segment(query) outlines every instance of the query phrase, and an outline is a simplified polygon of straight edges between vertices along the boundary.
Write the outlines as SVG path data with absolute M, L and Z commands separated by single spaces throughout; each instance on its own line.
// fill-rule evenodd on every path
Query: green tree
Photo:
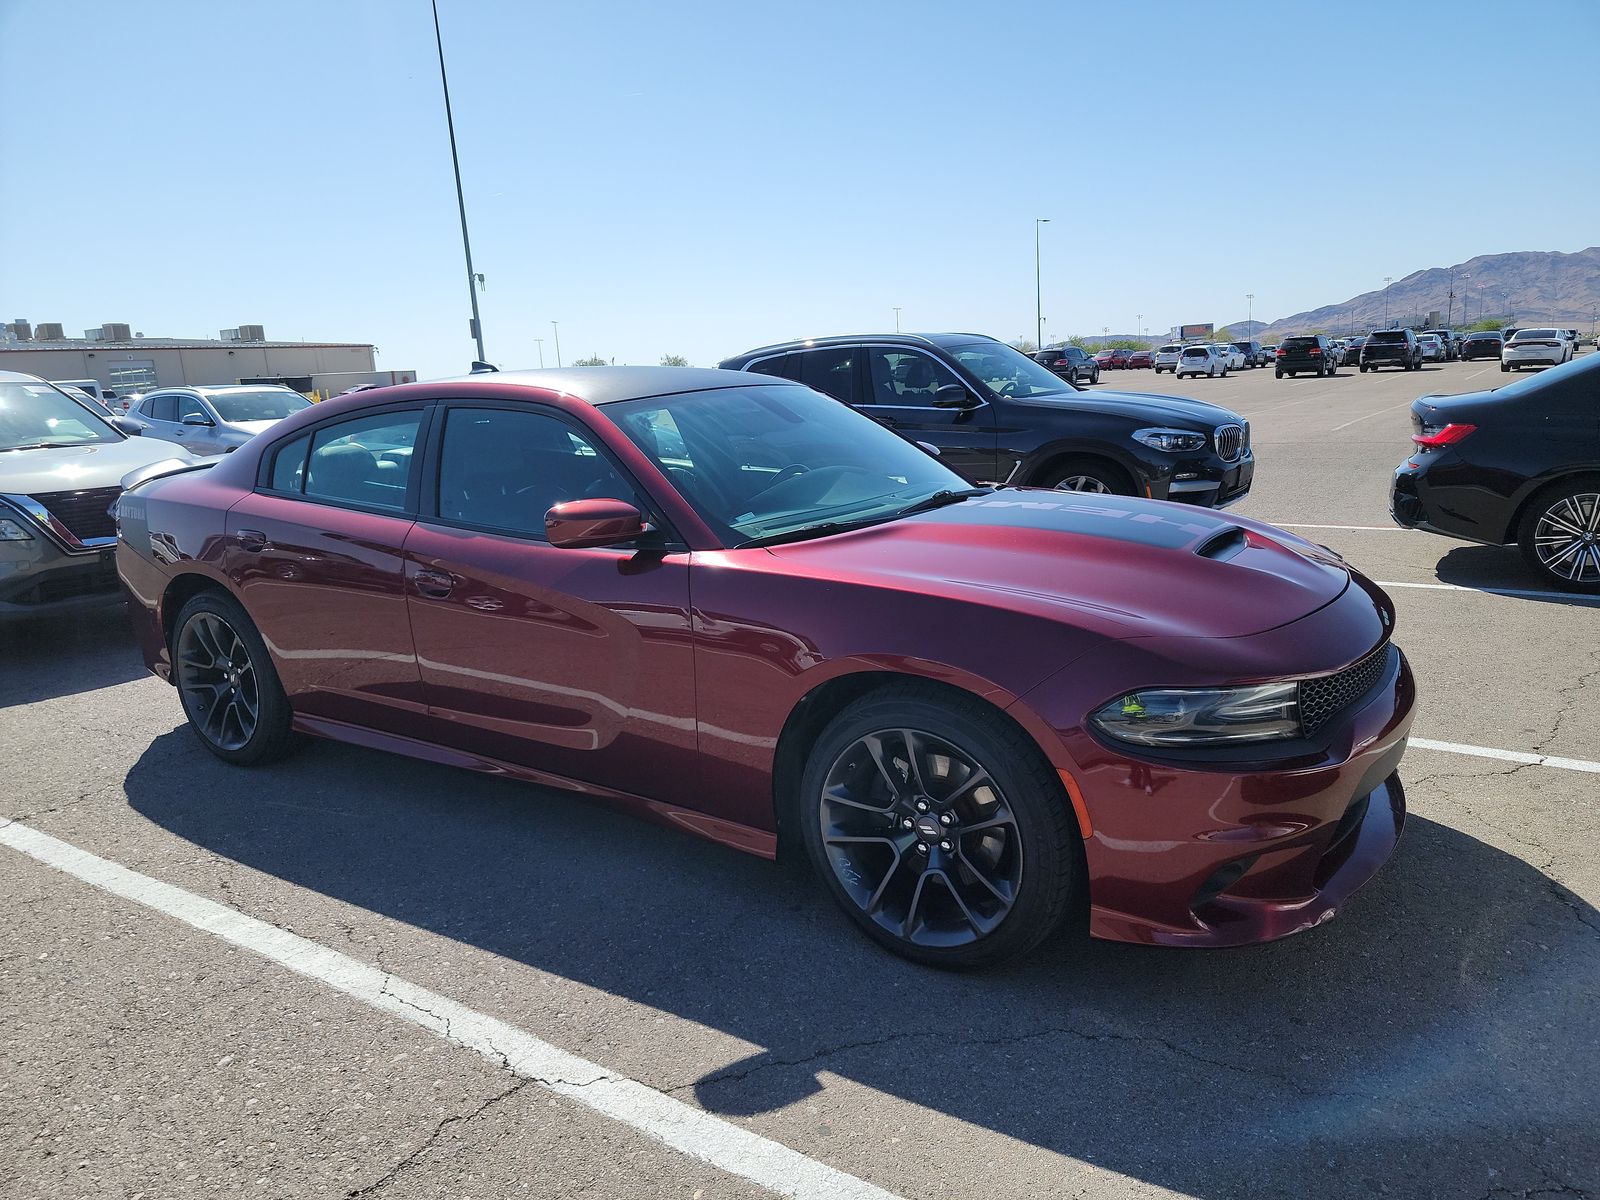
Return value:
M 1036 352 L 1039 348 L 1034 340 L 1025 336 L 1021 336 L 1010 343 L 1014 348 L 1018 349 L 1021 353 L 1030 355 Z
M 591 356 L 574 360 L 573 365 L 590 367 L 595 366 L 603 366 L 610 365 L 607 359 L 602 356 L 596 355 Z
M 1213 333 L 1213 341 L 1218 342 L 1226 342 L 1234 340 L 1234 336 L 1230 328 L 1225 327 Z
M 666 367 L 687 367 L 690 365 L 687 359 L 683 356 L 676 354 L 664 354 L 660 360 L 660 365 Z
M 1089 347 L 1088 341 L 1081 335 L 1073 335 L 1067 339 L 1065 344 L 1087 350 Z

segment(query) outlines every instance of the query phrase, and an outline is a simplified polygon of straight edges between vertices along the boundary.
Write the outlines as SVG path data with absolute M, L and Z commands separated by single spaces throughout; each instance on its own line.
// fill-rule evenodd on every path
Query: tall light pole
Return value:
M 901 310 L 901 306 L 894 306 L 893 310 L 895 314 L 895 328 L 898 335 L 901 331 L 901 317 L 900 319 Z
M 1385 277 L 1384 301 L 1385 307 L 1385 318 L 1384 325 L 1386 329 L 1389 325 L 1389 288 L 1392 283 L 1392 277 Z
M 539 365 L 541 369 L 545 366 L 542 351 L 543 338 L 534 338 L 534 340 L 538 349 Z
M 1253 306 L 1253 293 L 1247 293 L 1247 327 L 1250 331 L 1247 335 L 1247 339 L 1254 339 Z
M 1042 348 L 1042 296 L 1040 242 L 1040 227 L 1045 223 L 1049 223 L 1049 219 L 1036 219 L 1035 223 L 1036 241 L 1036 347 Z
M 555 350 L 558 368 L 562 366 L 561 356 L 559 344 L 559 337 L 558 322 L 553 320 L 551 322 L 554 336 Z
M 452 159 L 472 312 L 471 332 L 476 344 L 478 362 L 486 359 L 476 287 L 477 278 L 473 267 L 455 134 L 442 45 L 442 39 L 436 0 L 432 5 L 440 70 Z
M 1136 313 L 1136 325 L 1135 329 L 1136 335 L 1142 339 L 1142 327 L 1143 313 Z

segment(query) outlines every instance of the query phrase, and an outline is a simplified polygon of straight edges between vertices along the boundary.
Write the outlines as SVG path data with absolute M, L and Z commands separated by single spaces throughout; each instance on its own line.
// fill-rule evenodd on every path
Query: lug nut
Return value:
M 948 812 L 940 814 L 939 819 L 940 824 L 947 827 L 953 824 L 954 817 L 949 813 Z
M 925 813 L 929 811 L 930 806 L 926 800 L 918 800 L 915 804 L 916 810 L 921 813 Z
M 904 830 L 908 831 L 914 828 L 914 822 L 909 818 L 903 818 L 900 823 L 900 827 Z
M 918 852 L 925 855 L 929 853 L 929 848 L 925 843 L 919 842 L 915 846 Z
M 940 842 L 938 847 L 945 852 L 950 852 L 953 848 L 953 843 L 947 839 Z

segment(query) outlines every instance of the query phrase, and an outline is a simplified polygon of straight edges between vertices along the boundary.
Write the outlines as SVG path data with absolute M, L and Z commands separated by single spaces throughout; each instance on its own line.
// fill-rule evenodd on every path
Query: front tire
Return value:
M 177 618 L 172 645 L 173 674 L 190 726 L 205 747 L 222 760 L 237 765 L 256 765 L 282 756 L 292 746 L 292 711 L 264 642 L 244 609 L 232 597 L 219 592 L 201 592 L 184 605 Z
M 1600 595 L 1600 476 L 1588 476 L 1556 484 L 1535 496 L 1524 511 L 1518 530 L 1518 544 L 1527 563 L 1544 582 L 1562 591 Z
M 1048 470 L 1032 485 L 1046 488 L 1102 494 L 1135 495 L 1133 480 L 1118 466 L 1105 460 L 1084 456 L 1067 459 Z
M 896 954 L 924 964 L 947 968 L 976 968 L 1024 954 L 1055 932 L 1072 906 L 1083 877 L 1081 841 L 1069 802 L 1042 752 L 1024 733 L 978 700 L 911 681 L 872 692 L 851 704 L 828 724 L 813 747 L 800 783 L 802 834 L 808 857 L 841 907 L 868 936 Z

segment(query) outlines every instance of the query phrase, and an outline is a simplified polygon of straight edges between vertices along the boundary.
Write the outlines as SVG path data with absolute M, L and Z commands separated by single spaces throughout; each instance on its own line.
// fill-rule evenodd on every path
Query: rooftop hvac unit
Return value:
M 111 341 L 131 339 L 131 325 L 123 323 L 107 323 L 102 325 L 103 335 L 103 340 Z
M 42 341 L 57 341 L 64 340 L 63 324 L 59 323 L 41 323 L 38 327 L 36 333 L 36 339 Z
M 18 341 L 30 341 L 33 336 L 31 325 L 26 319 L 18 318 L 10 326 L 12 332 Z
M 220 339 L 225 342 L 233 342 L 239 340 L 239 329 L 235 327 L 220 329 Z
M 84 330 L 84 339 L 92 341 L 100 341 L 104 340 L 104 336 L 103 327 L 95 327 Z
M 240 325 L 237 330 L 238 336 L 237 340 L 259 342 L 265 340 L 264 327 L 258 324 Z

